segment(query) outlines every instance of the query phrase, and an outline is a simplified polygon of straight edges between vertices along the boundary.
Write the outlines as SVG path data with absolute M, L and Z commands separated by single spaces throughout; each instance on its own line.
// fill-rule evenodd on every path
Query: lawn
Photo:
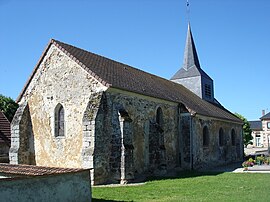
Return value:
M 182 173 L 177 178 L 154 180 L 148 180 L 145 185 L 135 186 L 111 187 L 93 187 L 92 190 L 93 201 L 156 201 L 222 201 L 270 201 L 270 174 L 246 173 L 196 173 Z

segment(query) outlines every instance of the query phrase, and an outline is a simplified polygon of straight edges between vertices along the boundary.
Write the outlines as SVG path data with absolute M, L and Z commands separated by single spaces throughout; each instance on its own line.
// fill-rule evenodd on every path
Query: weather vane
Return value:
M 186 6 L 187 17 L 188 23 L 190 20 L 190 7 L 189 0 L 187 0 L 186 3 L 187 8 Z

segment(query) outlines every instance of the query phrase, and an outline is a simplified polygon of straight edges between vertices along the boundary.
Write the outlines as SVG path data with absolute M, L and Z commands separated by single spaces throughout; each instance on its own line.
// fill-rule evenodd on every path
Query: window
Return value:
M 262 146 L 261 141 L 261 136 L 260 135 L 256 135 L 255 141 L 256 145 L 256 147 L 261 147 Z
M 63 106 L 60 104 L 58 104 L 55 109 L 55 136 L 57 137 L 64 136 L 65 132 L 64 128 L 65 128 L 64 110 Z
M 270 122 L 267 122 L 267 129 L 270 129 Z
M 232 146 L 235 146 L 236 144 L 236 136 L 235 131 L 236 130 L 232 129 L 231 134 L 231 142 Z
M 161 128 L 163 124 L 163 115 L 162 110 L 159 106 L 156 113 L 156 122 Z
M 222 128 L 220 128 L 219 133 L 219 146 L 224 146 L 225 145 L 225 141 L 224 132 Z
M 163 133 L 163 115 L 162 110 L 159 106 L 156 113 L 156 126 L 159 133 Z
M 209 131 L 207 126 L 206 125 L 203 129 L 203 146 L 208 146 L 209 144 Z
M 210 98 L 212 97 L 211 86 L 212 85 L 206 84 L 205 85 L 205 97 Z

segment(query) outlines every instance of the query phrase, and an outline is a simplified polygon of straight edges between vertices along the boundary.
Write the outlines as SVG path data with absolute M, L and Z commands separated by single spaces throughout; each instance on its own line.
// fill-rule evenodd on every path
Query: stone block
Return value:
M 91 137 L 91 136 L 93 132 L 91 131 L 84 131 L 83 134 L 84 138 L 87 137 Z
M 90 142 L 84 141 L 83 143 L 83 147 L 86 148 L 90 146 Z
M 83 138 L 83 142 L 90 142 L 95 140 L 91 137 L 88 137 L 84 136 Z

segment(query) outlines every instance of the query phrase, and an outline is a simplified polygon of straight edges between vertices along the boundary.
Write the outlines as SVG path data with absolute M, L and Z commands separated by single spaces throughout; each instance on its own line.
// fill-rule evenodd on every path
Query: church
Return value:
M 115 183 L 127 183 L 141 176 L 162 175 L 179 168 L 190 170 L 211 167 L 243 160 L 242 121 L 223 107 L 214 97 L 214 82 L 201 67 L 199 61 L 190 26 L 188 26 L 183 66 L 170 80 L 151 74 L 130 66 L 64 43 L 53 39 L 48 44 L 18 98 L 19 107 L 11 124 L 11 146 L 9 156 L 11 164 L 25 164 L 69 168 L 91 168 L 91 179 L 93 184 Z

